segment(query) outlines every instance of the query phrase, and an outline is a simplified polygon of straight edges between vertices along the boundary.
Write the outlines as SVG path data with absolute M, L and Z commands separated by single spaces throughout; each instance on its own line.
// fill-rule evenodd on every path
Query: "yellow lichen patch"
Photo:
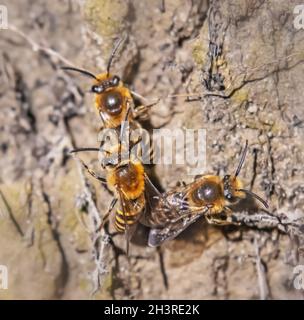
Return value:
M 116 34 L 122 30 L 123 26 L 123 22 L 128 12 L 128 4 L 126 1 L 116 0 L 86 0 L 84 7 L 84 13 L 86 21 L 89 23 L 93 30 L 95 32 L 101 36 L 110 37 Z
M 0 197 L 0 225 L 7 222 L 12 220 L 12 218 L 19 221 L 24 221 L 26 217 L 27 211 L 26 205 L 24 203 L 24 198 L 26 191 L 26 184 L 25 180 L 20 182 L 16 182 L 12 184 L 5 184 L 0 185 L 1 196 Z
M 101 289 L 95 293 L 94 292 L 93 298 L 97 300 L 106 300 L 113 299 L 112 292 L 115 290 L 113 270 L 111 269 L 110 269 L 108 274 L 104 276 L 102 284 L 102 289 Z
M 62 230 L 65 230 L 73 239 L 74 244 L 75 248 L 80 250 L 84 250 L 88 249 L 89 243 L 90 241 L 87 233 L 84 227 L 81 223 L 81 215 L 80 208 L 75 207 L 75 203 L 77 194 L 79 194 L 80 190 L 77 186 L 79 184 L 78 175 L 76 175 L 74 169 L 67 172 L 65 177 L 61 179 L 59 177 L 56 181 L 56 189 L 58 193 L 59 197 L 57 203 L 59 207 L 54 209 L 60 213 L 60 223 Z
M 243 88 L 240 89 L 236 91 L 235 92 L 231 97 L 232 101 L 238 104 L 240 104 L 248 100 L 248 90 Z
M 208 33 L 208 24 L 204 24 L 203 28 L 201 30 L 199 38 L 197 38 L 194 42 L 192 46 L 192 56 L 194 61 L 200 69 L 204 66 L 208 52 L 209 48 Z
M 23 203 L 22 198 L 26 196 L 27 188 L 27 181 L 19 181 L 12 184 L 1 184 L 0 189 L 6 200 L 1 199 L 1 208 L 5 208 L 4 215 L 0 219 L 0 233 L 7 243 L 1 247 L 0 256 L 0 261 L 7 266 L 9 274 L 9 289 L 4 291 L 0 292 L 0 299 L 18 298 L 19 299 L 47 299 L 55 296 L 56 286 L 54 280 L 56 276 L 60 271 L 58 247 L 52 237 L 47 217 L 44 213 L 44 208 L 41 202 L 37 201 L 37 196 L 32 195 L 32 206 L 30 211 L 28 205 Z M 38 224 L 39 228 L 35 229 Z M 31 229 L 33 233 L 31 237 Z
M 207 48 L 205 48 L 200 40 L 199 40 L 195 42 L 192 48 L 192 56 L 194 60 L 195 63 L 199 66 L 203 66 L 205 62 L 206 52 L 207 54 Z

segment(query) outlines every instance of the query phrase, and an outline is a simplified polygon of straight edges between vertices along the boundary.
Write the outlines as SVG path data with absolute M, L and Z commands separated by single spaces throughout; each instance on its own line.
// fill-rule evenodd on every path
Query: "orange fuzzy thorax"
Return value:
M 124 163 L 118 167 L 108 172 L 107 178 L 107 182 L 108 186 L 113 192 L 117 194 L 117 189 L 119 189 L 122 193 L 125 198 L 131 200 L 137 199 L 144 191 L 145 187 L 144 170 L 143 165 L 139 162 L 133 162 L 129 161 L 125 163 L 129 165 L 127 168 L 123 168 L 123 165 Z M 120 171 L 120 168 L 124 169 Z
M 190 194 L 189 198 L 190 206 L 197 207 L 197 208 L 202 207 L 202 208 L 208 205 L 213 205 L 210 209 L 211 214 L 212 213 L 217 213 L 222 211 L 224 206 L 223 188 L 222 184 L 222 180 L 219 176 L 211 175 L 204 175 L 192 183 Z M 218 196 L 213 201 L 207 202 L 201 199 L 199 199 L 195 196 L 196 190 L 197 190 L 207 184 L 217 186 L 218 190 Z
M 225 207 L 232 204 L 224 197 L 224 187 L 223 180 L 220 176 L 210 175 L 204 175 L 192 183 L 190 190 L 189 198 L 190 206 L 197 207 L 201 207 L 210 206 L 210 214 L 216 214 L 221 213 Z M 213 189 L 217 190 L 217 196 L 213 199 L 209 201 L 203 200 L 196 197 L 196 191 L 205 185 L 213 186 Z M 244 198 L 245 196 L 244 192 L 235 190 L 239 189 L 243 187 L 242 181 L 232 176 L 230 178 L 230 183 L 232 191 L 233 197 L 237 199 L 240 198 Z

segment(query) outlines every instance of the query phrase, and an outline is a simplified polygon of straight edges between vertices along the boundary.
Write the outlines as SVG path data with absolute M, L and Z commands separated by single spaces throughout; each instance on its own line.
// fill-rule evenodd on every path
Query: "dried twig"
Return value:
M 239 222 L 244 225 L 252 228 L 263 229 L 276 229 L 282 232 L 291 236 L 298 236 L 299 238 L 304 240 L 304 232 L 303 227 L 304 221 L 304 217 L 301 219 L 290 221 L 287 216 L 283 214 L 277 215 L 271 213 L 266 211 L 257 212 L 253 214 L 249 214 L 245 211 L 246 212 L 234 212 L 232 216 L 235 222 Z
M 12 222 L 15 228 L 18 233 L 22 238 L 24 237 L 24 233 L 21 228 L 18 222 L 14 216 L 13 212 L 5 196 L 0 189 L 0 197 L 1 197 L 4 204 L 7 210 L 8 215 Z
M 266 272 L 266 270 L 260 256 L 260 248 L 259 248 L 257 236 L 255 236 L 254 239 L 254 244 L 256 256 L 255 263 L 256 261 L 256 266 L 258 278 L 260 297 L 261 300 L 265 300 L 269 298 L 270 297 L 270 293 L 267 281 Z
M 71 62 L 56 51 L 48 47 L 43 46 L 38 43 L 28 36 L 23 32 L 15 26 L 11 24 L 9 24 L 8 29 L 9 30 L 17 34 L 25 40 L 31 45 L 33 51 L 38 52 L 42 52 L 48 55 L 49 56 L 55 57 L 60 61 L 67 65 L 72 66 L 74 66 Z
M 95 263 L 95 269 L 92 273 L 93 283 L 93 289 L 91 294 L 94 295 L 100 288 L 102 284 L 102 278 L 107 272 L 107 263 L 106 258 L 107 250 L 109 246 L 109 238 L 102 227 L 100 230 L 101 222 L 101 218 L 98 210 L 93 199 L 93 196 L 87 184 L 86 179 L 83 172 L 83 168 L 80 162 L 77 160 L 77 167 L 82 185 L 84 194 L 84 198 L 87 203 L 87 210 L 90 221 L 90 225 L 88 227 L 90 231 L 93 247 L 93 255 Z

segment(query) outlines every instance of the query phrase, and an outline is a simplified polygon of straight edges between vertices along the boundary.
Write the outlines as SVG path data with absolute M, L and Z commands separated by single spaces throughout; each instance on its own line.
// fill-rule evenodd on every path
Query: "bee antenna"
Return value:
M 120 38 L 115 45 L 111 53 L 107 66 L 107 76 L 109 76 L 110 70 L 111 65 L 114 57 L 121 44 L 126 40 L 127 36 Z
M 62 66 L 64 67 L 60 67 L 60 69 L 65 70 L 78 72 L 85 75 L 90 77 L 96 80 L 98 80 L 94 74 L 88 71 L 81 69 L 72 67 Z
M 96 148 L 78 148 L 71 150 L 70 153 L 74 153 L 86 151 L 100 151 L 100 149 Z
M 243 164 L 245 160 L 246 155 L 248 147 L 248 140 L 246 140 L 245 146 L 241 156 L 241 158 L 235 173 L 234 177 L 236 178 L 239 174 L 243 165 Z
M 261 202 L 265 207 L 265 208 L 269 208 L 269 206 L 267 202 L 268 201 L 266 201 L 256 194 L 249 190 L 243 189 L 238 189 L 235 191 L 240 191 L 245 193 L 248 194 Z

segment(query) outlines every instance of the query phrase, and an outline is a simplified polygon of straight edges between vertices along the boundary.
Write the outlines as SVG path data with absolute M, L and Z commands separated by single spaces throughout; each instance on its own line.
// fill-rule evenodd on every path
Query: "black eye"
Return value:
M 195 191 L 195 196 L 197 199 L 202 201 L 211 203 L 217 200 L 220 195 L 220 190 L 219 186 L 215 183 L 211 182 L 206 182 Z
M 104 91 L 104 87 L 101 85 L 93 85 L 91 89 L 92 92 L 95 93 L 99 94 L 103 92 Z
M 233 192 L 232 191 L 233 189 L 231 184 L 230 175 L 225 175 L 223 180 L 224 186 L 224 197 L 230 202 L 234 202 L 235 200 L 233 196 Z
M 118 86 L 119 82 L 120 82 L 120 78 L 118 76 L 114 76 L 112 80 L 112 85 L 114 86 Z
M 229 182 L 230 176 L 231 175 L 225 175 L 224 178 L 224 182 Z
M 105 93 L 103 100 L 104 107 L 106 108 L 107 112 L 111 114 L 112 115 L 119 115 L 122 109 L 122 97 L 120 93 L 118 92 L 113 92 L 109 91 L 111 92 Z
M 228 200 L 232 200 L 232 198 L 233 198 L 231 193 L 227 193 L 226 195 L 225 193 L 225 198 Z

